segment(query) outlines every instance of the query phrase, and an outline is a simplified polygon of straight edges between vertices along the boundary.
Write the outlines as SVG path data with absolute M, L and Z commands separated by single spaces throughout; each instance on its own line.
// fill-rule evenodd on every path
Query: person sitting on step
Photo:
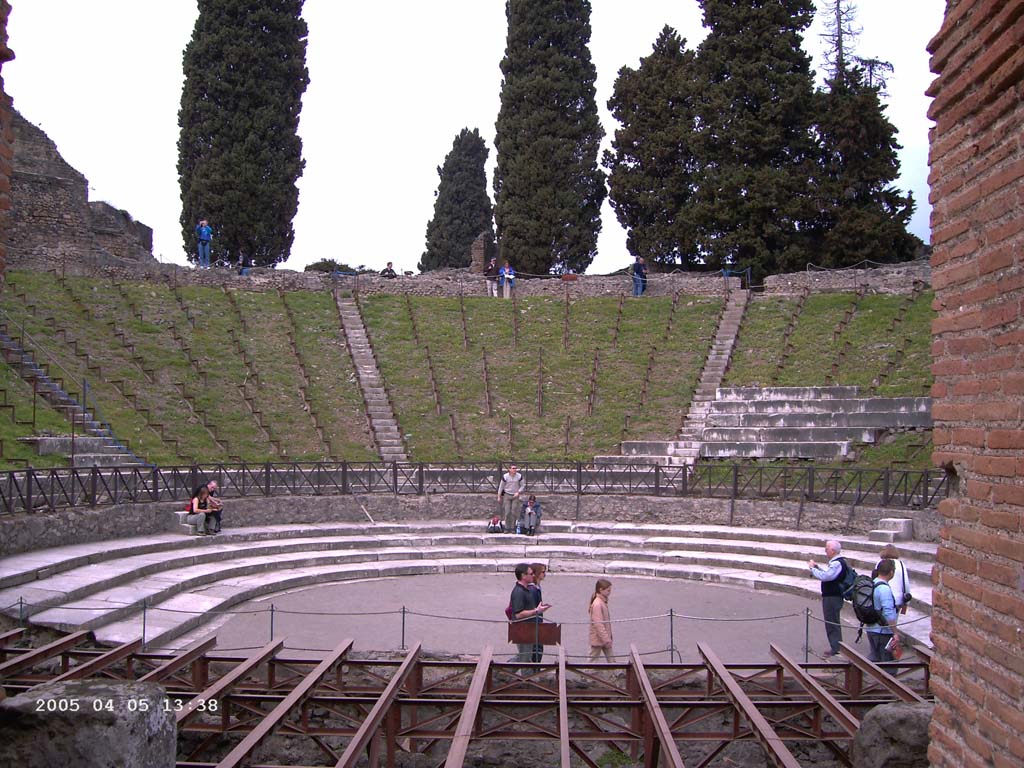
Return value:
M 207 535 L 207 515 L 210 510 L 209 497 L 209 491 L 206 485 L 204 484 L 196 487 L 192 494 L 189 513 L 186 518 L 187 523 L 194 526 L 196 530 L 196 535 L 204 536 Z

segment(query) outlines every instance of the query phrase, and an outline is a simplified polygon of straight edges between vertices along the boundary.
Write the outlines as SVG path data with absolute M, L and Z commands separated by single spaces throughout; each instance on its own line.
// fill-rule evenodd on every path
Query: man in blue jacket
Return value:
M 197 225 L 196 230 L 198 253 L 198 266 L 201 268 L 210 268 L 210 257 L 212 234 L 212 229 L 209 225 L 207 219 L 201 219 Z

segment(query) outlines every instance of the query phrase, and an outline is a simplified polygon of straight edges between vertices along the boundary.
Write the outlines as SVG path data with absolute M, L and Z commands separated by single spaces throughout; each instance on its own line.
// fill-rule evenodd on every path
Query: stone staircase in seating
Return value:
M 888 430 L 932 428 L 931 399 L 926 397 L 860 397 L 856 386 L 737 388 L 718 388 L 716 399 L 711 403 L 701 438 L 700 456 L 707 458 L 787 458 L 833 460 L 850 457 L 853 443 L 874 443 L 881 432 Z
M 73 442 L 71 436 L 40 436 L 32 439 L 40 455 L 61 454 L 71 458 L 74 467 L 142 465 L 143 461 L 136 456 L 115 437 L 109 427 L 97 420 L 91 412 L 68 393 L 42 369 L 33 355 L 7 334 L 5 327 L 0 329 L 0 355 L 23 379 L 30 383 L 35 382 L 36 392 L 73 424 L 77 434 Z
M 335 298 L 344 332 L 357 374 L 371 426 L 381 459 L 385 461 L 407 462 L 408 458 L 393 409 L 387 394 L 357 302 L 351 298 L 343 298 L 336 291 Z
M 596 464 L 624 465 L 629 463 L 638 464 L 693 465 L 700 454 L 701 433 L 711 404 L 727 370 L 743 316 L 749 301 L 750 290 L 734 289 L 730 292 L 692 401 L 677 439 L 670 441 L 623 441 L 621 445 L 622 454 L 615 456 L 597 456 L 594 460 Z
M 818 600 L 820 583 L 809 576 L 805 562 L 820 557 L 825 539 L 840 538 L 844 555 L 858 572 L 871 572 L 882 545 L 870 537 L 838 537 L 827 533 L 721 526 L 645 524 L 546 520 L 538 537 L 483 533 L 481 520 L 390 523 L 326 523 L 225 529 L 217 536 L 196 537 L 167 532 L 142 537 L 78 544 L 6 557 L 0 561 L 0 608 L 6 615 L 62 631 L 90 629 L 102 643 L 116 644 L 142 637 L 144 620 L 147 648 L 169 647 L 177 639 L 221 618 L 214 613 L 258 597 L 307 586 L 351 580 L 449 573 L 472 574 L 510 574 L 519 561 L 545 561 L 552 572 L 694 580 L 735 586 L 748 591 L 773 590 Z M 899 543 L 915 599 L 900 626 L 916 643 L 929 645 L 932 569 L 937 545 L 912 541 Z

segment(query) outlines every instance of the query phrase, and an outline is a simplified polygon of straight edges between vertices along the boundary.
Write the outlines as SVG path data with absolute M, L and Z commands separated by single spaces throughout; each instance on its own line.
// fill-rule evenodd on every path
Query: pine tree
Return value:
M 878 88 L 866 84 L 864 70 L 856 67 L 846 69 L 826 83 L 827 88 L 817 94 L 817 125 L 821 148 L 820 164 L 814 187 L 821 211 L 813 225 L 815 236 L 815 263 L 830 267 L 850 266 L 865 261 L 886 263 L 914 259 L 921 241 L 907 231 L 907 224 L 914 211 L 913 199 L 892 186 L 899 174 L 896 129 L 885 116 Z
M 620 68 L 608 107 L 621 126 L 616 132 L 612 145 L 614 151 L 604 153 L 604 166 L 610 171 L 609 184 L 612 206 L 620 223 L 627 229 L 627 248 L 633 256 L 642 256 L 649 262 L 692 267 L 697 264 L 697 233 L 692 219 L 686 212 L 700 179 L 698 158 L 694 154 L 693 140 L 696 123 L 696 97 L 699 92 L 698 74 L 694 54 L 675 30 L 666 25 L 659 36 L 650 55 L 642 59 L 638 69 Z
M 803 268 L 810 256 L 805 226 L 815 212 L 808 185 L 815 169 L 815 147 L 812 140 L 813 98 L 814 92 L 809 58 L 801 48 L 802 34 L 813 18 L 812 0 L 762 0 L 754 5 L 747 0 L 700 0 L 709 34 L 698 50 L 698 61 L 706 79 L 702 89 L 697 138 L 702 159 L 701 184 L 690 212 L 698 228 L 703 259 L 712 267 L 752 268 L 755 277 Z
M 587 0 L 505 0 L 508 25 L 506 49 L 501 65 L 503 76 L 500 111 L 496 124 L 497 167 L 494 180 L 495 212 L 501 260 L 509 260 L 518 272 L 540 274 L 585 270 L 595 256 L 600 225 L 600 209 L 606 193 L 604 178 L 597 164 L 600 141 L 603 136 L 595 101 L 596 71 L 589 53 L 591 3 Z
M 446 155 L 443 166 L 437 168 L 440 179 L 435 201 L 433 217 L 427 225 L 426 236 L 426 249 L 418 266 L 422 272 L 443 267 L 464 267 L 470 265 L 470 247 L 479 235 L 485 234 L 485 258 L 495 255 L 492 207 L 487 193 L 485 165 L 489 151 L 484 140 L 477 129 L 464 128 L 454 139 L 451 151 Z
M 207 218 L 214 231 L 213 259 L 223 262 L 236 262 L 241 255 L 264 267 L 287 260 L 295 236 L 291 225 L 299 203 L 296 183 L 304 167 L 297 130 L 302 96 L 309 81 L 305 61 L 307 25 L 300 15 L 304 0 L 266 0 L 257 4 L 244 0 L 199 0 L 199 16 L 184 55 L 185 81 L 179 115 L 178 169 L 182 203 L 181 224 L 186 249 L 195 260 L 195 227 L 199 218 Z

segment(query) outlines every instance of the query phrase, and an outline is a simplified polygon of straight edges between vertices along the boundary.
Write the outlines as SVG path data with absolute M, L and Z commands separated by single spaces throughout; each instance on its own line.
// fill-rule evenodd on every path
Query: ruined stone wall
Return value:
M 2 282 L 6 264 L 6 251 L 3 234 L 9 226 L 9 213 L 11 206 L 10 186 L 14 149 L 14 136 L 11 124 L 12 114 L 12 101 L 4 89 L 2 75 L 3 64 L 13 59 L 15 55 L 8 46 L 7 22 L 11 8 L 7 0 L 0 0 L 0 282 Z
M 14 110 L 11 121 L 14 143 L 9 221 L 4 234 L 11 268 L 52 268 L 70 261 L 116 266 L 122 261 L 155 263 L 152 254 L 152 230 L 129 215 L 105 203 L 88 201 L 88 179 L 64 160 L 49 136 Z
M 937 701 L 931 729 L 930 763 L 937 767 L 988 766 L 1007 768 L 1024 764 L 1024 531 L 1024 325 L 1021 314 L 1024 301 L 1024 117 L 1024 2 L 1020 0 L 948 0 L 944 25 L 929 45 L 934 73 L 930 162 L 933 285 L 938 316 L 933 325 L 935 464 L 956 466 L 961 493 L 939 505 L 943 520 L 934 581 L 932 685 Z
M 869 293 L 882 294 L 906 294 L 912 291 L 915 283 L 931 284 L 931 267 L 927 259 L 868 269 L 853 269 L 818 271 L 808 271 L 765 277 L 765 292 L 769 294 L 795 295 L 807 291 L 813 293 L 854 292 L 864 287 Z
M 41 271 L 57 269 L 68 275 L 99 276 L 128 281 L 157 281 L 177 285 L 198 285 L 256 291 L 331 290 L 335 288 L 362 294 L 404 294 L 441 297 L 486 296 L 485 279 L 465 269 L 445 269 L 414 276 L 385 279 L 375 273 L 355 276 L 254 267 L 248 275 L 241 276 L 233 269 L 198 270 L 171 264 L 165 265 L 150 261 L 144 263 L 91 254 L 68 254 L 63 258 L 52 258 L 46 255 L 19 259 L 16 267 Z M 927 285 L 930 280 L 929 270 L 918 264 L 881 268 L 851 277 L 845 273 L 817 273 L 813 292 L 853 292 L 865 284 L 871 293 L 910 294 L 921 280 Z M 574 280 L 548 279 L 517 279 L 518 297 L 535 296 L 563 297 L 567 290 L 571 299 L 630 295 L 632 287 L 629 275 L 599 276 L 581 275 Z M 649 282 L 647 296 L 670 296 L 678 292 L 690 295 L 722 296 L 728 285 L 731 290 L 740 287 L 739 278 L 703 273 L 673 273 L 654 276 Z M 765 295 L 783 295 L 802 292 L 806 273 L 778 276 L 777 281 L 766 287 Z

